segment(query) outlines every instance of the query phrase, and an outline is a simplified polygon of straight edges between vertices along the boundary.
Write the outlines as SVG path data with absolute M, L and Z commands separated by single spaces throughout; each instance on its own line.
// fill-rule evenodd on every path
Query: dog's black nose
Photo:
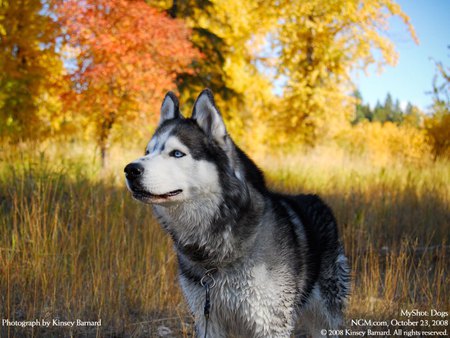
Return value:
M 144 167 L 141 164 L 137 163 L 129 163 L 124 169 L 125 174 L 128 179 L 134 179 L 141 176 L 142 175 L 144 171 Z

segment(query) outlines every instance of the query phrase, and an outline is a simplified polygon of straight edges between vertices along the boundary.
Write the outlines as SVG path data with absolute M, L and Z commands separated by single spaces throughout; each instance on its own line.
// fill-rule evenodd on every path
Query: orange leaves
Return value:
M 143 0 L 68 0 L 61 3 L 57 10 L 57 14 L 62 25 L 67 43 L 75 53 L 67 63 L 77 65 L 70 75 L 73 85 L 72 95 L 67 95 L 65 100 L 69 107 L 85 116 L 88 125 L 92 125 L 104 159 L 113 127 L 144 116 L 151 112 L 151 117 L 140 123 L 144 123 L 156 120 L 156 108 L 160 103 L 160 99 L 166 91 L 175 87 L 174 83 L 178 73 L 185 72 L 193 59 L 200 56 L 189 41 L 189 31 L 181 21 L 173 19 L 151 7 Z
M 77 90 L 88 109 L 96 108 L 105 112 L 112 111 L 132 117 L 136 114 L 131 110 L 151 110 L 166 90 L 173 88 L 177 73 L 184 71 L 193 58 L 200 56 L 192 47 L 188 39 L 189 33 L 181 21 L 174 20 L 152 8 L 142 0 L 87 0 L 81 1 L 69 0 L 62 3 L 57 12 L 66 34 L 67 43 L 78 50 L 76 57 L 77 69 L 71 74 Z M 125 100 L 135 108 L 121 111 Z

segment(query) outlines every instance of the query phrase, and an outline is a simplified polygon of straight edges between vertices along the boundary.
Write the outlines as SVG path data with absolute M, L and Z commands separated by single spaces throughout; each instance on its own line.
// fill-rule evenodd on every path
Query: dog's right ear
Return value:
M 209 89 L 205 89 L 200 94 L 195 102 L 192 117 L 203 131 L 225 149 L 229 149 L 229 139 L 223 119 L 219 111 L 216 107 L 212 91 Z
M 174 93 L 170 91 L 166 94 L 161 107 L 159 125 L 168 120 L 182 118 L 181 111 L 180 113 L 179 107 L 179 103 L 178 99 Z

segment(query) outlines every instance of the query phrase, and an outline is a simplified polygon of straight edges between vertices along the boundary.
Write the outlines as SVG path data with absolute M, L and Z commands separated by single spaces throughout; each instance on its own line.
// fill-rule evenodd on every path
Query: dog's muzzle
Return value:
M 144 173 L 144 167 L 140 164 L 136 162 L 132 162 L 124 168 L 125 175 L 128 182 L 128 186 L 132 193 L 134 198 L 146 202 L 151 202 L 151 203 L 163 200 L 167 200 L 182 193 L 183 189 L 178 189 L 161 194 L 155 194 L 148 191 L 143 187 L 139 179 L 142 178 Z

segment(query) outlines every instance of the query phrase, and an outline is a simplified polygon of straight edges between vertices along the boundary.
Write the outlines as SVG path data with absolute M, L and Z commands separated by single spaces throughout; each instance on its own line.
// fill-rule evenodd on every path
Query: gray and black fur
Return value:
M 266 187 L 263 173 L 232 140 L 227 133 L 220 113 L 216 107 L 211 91 L 205 89 L 195 103 L 192 118 L 181 117 L 177 98 L 170 92 L 164 100 L 160 124 L 152 139 L 164 138 L 177 140 L 187 148 L 193 168 L 200 163 L 208 163 L 214 173 L 209 181 L 216 182 L 218 188 L 211 188 L 212 193 L 197 193 L 201 188 L 176 190 L 177 196 L 156 195 L 161 199 L 154 203 L 154 195 L 145 196 L 144 176 L 132 174 L 132 168 L 139 166 L 146 170 L 152 170 L 152 166 L 145 167 L 147 156 L 151 159 L 164 154 L 164 144 L 158 145 L 163 150 L 147 149 L 149 154 L 127 166 L 127 185 L 137 199 L 153 204 L 154 213 L 163 227 L 173 239 L 178 258 L 181 285 L 191 311 L 195 317 L 198 336 L 204 337 L 205 322 L 203 314 L 206 290 L 199 284 L 206 271 L 212 269 L 216 285 L 211 290 L 211 312 L 208 326 L 208 337 L 289 337 L 298 321 L 313 336 L 321 337 L 320 329 L 337 329 L 342 323 L 342 312 L 348 296 L 350 284 L 349 267 L 340 242 L 335 218 L 330 208 L 316 195 L 286 195 L 273 192 Z M 195 198 L 183 197 L 184 193 Z

